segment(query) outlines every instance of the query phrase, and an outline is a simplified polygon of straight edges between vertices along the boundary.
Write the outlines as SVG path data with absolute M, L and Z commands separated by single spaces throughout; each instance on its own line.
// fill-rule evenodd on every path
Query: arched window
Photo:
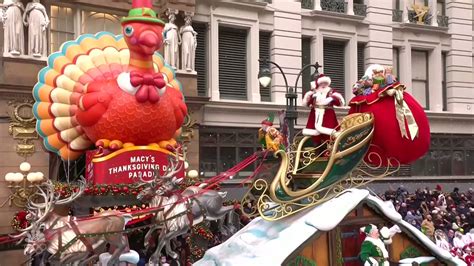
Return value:
M 89 33 L 94 34 L 101 31 L 105 31 L 110 32 L 116 34 L 121 34 L 121 26 L 119 16 L 111 14 L 91 11 L 82 11 L 82 33 Z

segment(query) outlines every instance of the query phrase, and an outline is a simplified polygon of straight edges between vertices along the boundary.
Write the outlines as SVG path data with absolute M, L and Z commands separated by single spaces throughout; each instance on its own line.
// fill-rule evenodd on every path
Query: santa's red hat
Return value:
M 323 83 L 328 83 L 329 86 L 331 84 L 331 80 L 330 77 L 323 75 L 325 74 L 320 74 L 315 80 L 316 84 L 319 85 Z
M 437 184 L 436 187 L 437 192 L 438 191 L 442 191 L 442 188 L 440 184 Z

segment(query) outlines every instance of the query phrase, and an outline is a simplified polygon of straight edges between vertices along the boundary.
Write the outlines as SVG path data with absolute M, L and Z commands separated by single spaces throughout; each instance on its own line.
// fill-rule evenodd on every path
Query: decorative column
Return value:
M 474 92 L 472 75 L 473 71 L 472 55 L 473 49 L 472 45 L 473 39 L 471 34 L 465 34 L 472 32 L 472 1 L 470 0 L 447 1 L 447 14 L 450 20 L 448 33 L 451 34 L 450 42 L 451 48 L 447 55 L 446 66 L 447 64 L 447 108 L 449 112 L 474 114 Z M 456 19 L 461 15 L 463 19 Z
M 429 109 L 432 111 L 441 112 L 443 108 L 442 82 L 442 78 L 444 69 L 442 69 L 442 53 L 441 44 L 438 44 L 435 49 L 429 52 L 428 60 L 429 60 L 428 66 L 429 88 Z
M 291 2 L 287 0 L 273 0 L 273 7 L 275 8 L 274 17 L 274 29 L 271 41 L 272 45 L 271 56 L 271 60 L 280 65 L 287 77 L 289 86 L 294 86 L 298 74 L 302 66 L 301 51 L 301 2 Z M 285 105 L 286 101 L 285 95 L 286 91 L 285 83 L 283 77 L 276 68 L 272 68 L 272 98 L 276 104 Z M 298 93 L 301 94 L 301 84 L 298 85 Z M 292 13 L 287 13 L 288 9 L 292 11 Z M 297 99 L 302 99 L 301 95 Z
M 248 77 L 247 81 L 248 87 L 248 98 L 250 102 L 257 103 L 261 103 L 260 86 L 258 79 L 259 67 L 260 64 L 257 59 L 259 58 L 259 30 L 257 22 L 253 24 L 250 28 L 249 32 L 250 38 L 248 42 L 249 50 L 247 53 L 247 67 L 249 71 L 247 72 Z
M 322 11 L 320 10 L 322 10 L 321 5 L 321 0 L 314 0 L 314 10 Z
M 400 47 L 399 54 L 399 58 L 400 62 L 399 63 L 400 67 L 399 72 L 399 79 L 402 83 L 406 85 L 406 88 L 407 92 L 411 93 L 412 91 L 412 66 L 411 57 L 412 59 L 411 52 L 411 46 L 407 40 L 405 40 L 404 46 Z
M 211 101 L 216 101 L 220 100 L 219 85 L 219 62 L 218 49 L 219 27 L 219 21 L 216 17 L 214 13 L 215 13 L 215 7 L 211 5 L 210 10 L 210 37 L 209 58 L 210 62 L 208 64 L 211 69 L 209 73 L 208 82 L 210 86 L 210 95 Z
M 347 14 L 350 15 L 354 15 L 354 7 L 353 0 L 347 0 Z
M 358 45 L 355 33 L 350 39 L 347 44 L 345 48 L 345 74 L 346 72 L 345 79 L 345 87 L 344 91 L 346 98 L 346 102 L 350 99 L 352 95 L 352 84 L 359 79 L 357 72 L 358 67 L 357 66 L 357 51 Z
M 429 8 L 431 16 L 431 25 L 437 27 L 438 25 L 438 15 L 437 4 L 437 0 L 430 0 L 429 4 Z
M 408 11 L 409 3 L 410 0 L 403 0 L 402 18 L 402 22 L 405 23 L 409 23 Z
M 365 65 L 375 64 L 388 65 L 388 66 L 392 65 L 393 46 L 392 42 L 393 38 L 392 25 L 392 10 L 387 8 L 392 5 L 391 0 L 366 0 L 367 8 L 367 19 L 369 23 L 368 29 L 369 39 L 365 49 Z

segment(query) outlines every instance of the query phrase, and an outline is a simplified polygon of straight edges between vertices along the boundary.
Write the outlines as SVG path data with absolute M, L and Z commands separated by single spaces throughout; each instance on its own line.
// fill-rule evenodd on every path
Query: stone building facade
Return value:
M 157 0 L 154 5 L 161 15 L 168 9 L 178 10 L 177 25 L 183 25 L 184 12 L 193 13 L 193 27 L 197 31 L 196 74 L 178 70 L 177 75 L 182 82 L 190 112 L 194 136 L 188 146 L 188 156 L 191 169 L 198 169 L 203 177 L 212 176 L 231 167 L 258 149 L 256 134 L 261 121 L 271 112 L 275 113 L 285 108 L 286 87 L 283 77 L 276 68 L 272 69 L 272 84 L 270 89 L 259 87 L 258 74 L 262 65 L 257 58 L 268 58 L 281 66 L 289 82 L 292 87 L 303 65 L 318 62 L 324 67 L 319 70 L 333 77 L 333 87 L 344 93 L 347 100 L 351 98 L 351 85 L 360 77 L 364 67 L 374 63 L 393 66 L 395 74 L 422 103 L 430 120 L 433 137 L 432 147 L 428 155 L 413 166 L 404 168 L 403 177 L 392 177 L 389 182 L 455 182 L 472 183 L 474 175 L 474 29 L 474 8 L 471 0 L 415 0 L 417 4 L 429 7 L 428 15 L 418 24 L 412 5 L 413 1 L 403 0 L 284 0 L 262 1 L 174 0 Z M 0 56 L 0 202 L 6 201 L 10 192 L 4 177 L 7 172 L 17 171 L 18 165 L 25 160 L 31 163 L 33 172 L 58 173 L 49 167 L 54 157 L 46 152 L 34 131 L 34 125 L 31 121 L 31 90 L 36 82 L 37 74 L 46 62 L 25 56 L 17 57 Z M 75 38 L 84 33 L 93 33 L 102 30 L 120 33 L 119 20 L 130 8 L 130 1 L 104 1 L 81 0 L 61 1 L 43 1 L 51 21 L 48 36 L 49 52 L 57 50 L 62 42 Z M 6 205 L 0 208 L 0 234 L 11 233 L 10 220 L 17 208 Z M 309 81 L 310 73 L 304 73 L 297 85 L 298 103 Z M 309 110 L 298 106 L 298 129 L 305 125 Z M 238 177 L 228 182 L 228 187 L 240 182 Z M 66 169 L 70 166 L 62 161 L 58 166 Z M 344 115 L 348 109 L 340 109 L 337 114 Z M 240 177 L 252 172 L 250 167 Z

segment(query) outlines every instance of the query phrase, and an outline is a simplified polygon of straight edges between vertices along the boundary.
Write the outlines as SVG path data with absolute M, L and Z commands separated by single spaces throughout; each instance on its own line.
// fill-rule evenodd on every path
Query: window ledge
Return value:
M 197 76 L 197 72 L 195 70 L 191 71 L 188 71 L 183 69 L 180 69 L 176 70 L 176 72 L 177 75 L 186 76 Z
M 430 119 L 446 119 L 465 120 L 469 120 L 474 121 L 474 114 L 464 113 L 456 113 L 445 111 L 439 112 L 426 110 L 425 112 Z
M 245 6 L 255 8 L 265 9 L 265 8 L 269 3 L 262 1 L 240 1 L 221 1 L 215 0 L 212 2 L 218 2 L 219 4 L 223 4 L 225 3 L 233 5 Z
M 306 12 L 302 12 L 303 17 L 304 16 L 317 17 L 331 19 L 336 19 L 348 21 L 353 22 L 364 22 L 362 21 L 366 18 L 365 16 L 353 15 L 349 15 L 345 13 L 334 12 L 330 11 L 318 10 L 307 10 L 306 8 Z
M 27 55 L 21 55 L 15 56 L 7 54 L 4 53 L 2 57 L 4 61 L 11 62 L 16 62 L 29 63 L 41 65 L 45 65 L 47 61 L 47 57 L 43 57 L 39 58 Z
M 409 22 L 404 22 L 400 23 L 397 23 L 394 25 L 398 25 L 398 28 L 403 29 L 409 29 L 417 31 L 437 32 L 438 33 L 448 33 L 448 27 L 434 26 L 430 25 L 413 23 Z

